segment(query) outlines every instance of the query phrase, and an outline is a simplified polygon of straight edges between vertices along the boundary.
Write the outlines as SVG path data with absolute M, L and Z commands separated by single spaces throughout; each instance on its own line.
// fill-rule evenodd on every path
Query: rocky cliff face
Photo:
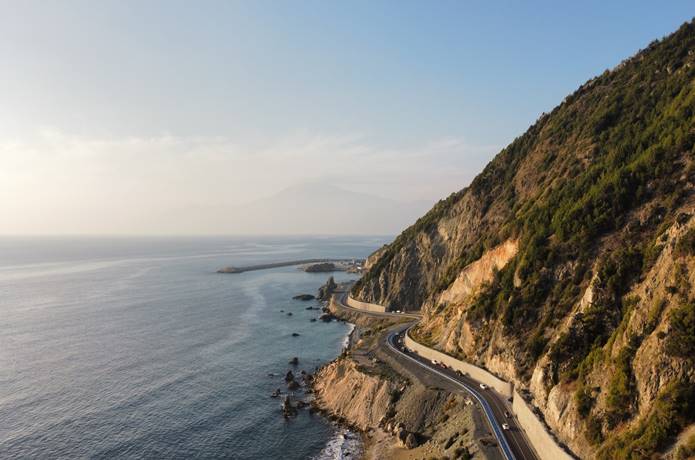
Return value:
M 454 458 L 495 459 L 500 457 L 494 442 L 474 406 L 466 403 L 466 398 L 440 389 L 430 388 L 403 378 L 386 377 L 348 357 L 343 357 L 322 368 L 316 376 L 314 388 L 317 406 L 368 435 L 366 458 L 381 459 L 387 458 L 414 459 L 447 457 Z
M 502 151 L 468 187 L 442 201 L 390 244 L 369 258 L 369 270 L 352 291 L 357 299 L 401 309 L 421 309 L 425 317 L 414 333 L 418 339 L 453 355 L 477 362 L 529 392 L 551 426 L 578 455 L 603 458 L 644 458 L 667 450 L 677 435 L 694 422 L 695 373 L 695 160 L 695 24 L 690 23 L 581 87 Z

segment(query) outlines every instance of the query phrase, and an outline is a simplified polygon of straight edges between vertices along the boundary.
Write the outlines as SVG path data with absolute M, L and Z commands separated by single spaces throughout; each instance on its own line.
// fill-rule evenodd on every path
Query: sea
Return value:
M 306 273 L 292 266 L 234 274 L 216 274 L 218 268 L 309 258 L 363 258 L 389 240 L 384 237 L 301 237 L 190 238 L 4 237 L 0 239 L 0 458 L 42 459 L 49 458 L 139 458 L 326 459 L 356 458 L 361 448 L 358 436 L 305 409 L 287 420 L 281 415 L 280 400 L 269 397 L 275 388 L 285 389 L 284 374 L 289 370 L 309 372 L 337 357 L 352 326 L 341 322 L 310 322 L 320 315 L 319 302 L 292 300 L 293 295 L 316 292 L 329 276 L 325 273 Z M 336 271 L 335 281 L 354 279 L 355 275 Z M 296 355 L 300 364 L 294 368 L 287 362 Z

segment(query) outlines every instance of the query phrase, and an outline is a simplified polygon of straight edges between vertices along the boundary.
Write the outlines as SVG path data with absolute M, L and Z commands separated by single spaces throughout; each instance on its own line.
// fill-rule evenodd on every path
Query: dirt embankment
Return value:
M 314 381 L 315 407 L 362 433 L 365 441 L 365 459 L 418 459 L 435 457 L 462 458 L 499 458 L 499 452 L 493 439 L 475 406 L 467 403 L 467 396 L 438 386 L 433 382 L 413 373 L 380 345 L 384 330 L 394 327 L 390 320 L 370 318 L 362 315 L 357 322 L 351 347 L 340 358 L 325 366 L 317 373 Z

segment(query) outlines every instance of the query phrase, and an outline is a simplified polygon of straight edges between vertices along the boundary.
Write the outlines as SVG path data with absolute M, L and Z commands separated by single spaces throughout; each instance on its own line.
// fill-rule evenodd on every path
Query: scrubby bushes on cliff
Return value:
M 664 448 L 671 437 L 679 432 L 682 428 L 695 421 L 695 387 L 687 382 L 675 382 L 663 388 L 650 413 L 638 423 L 636 427 L 619 435 L 599 451 L 598 459 L 639 459 L 648 458 L 652 452 L 656 452 Z
M 514 353 L 516 377 L 527 381 L 536 362 L 547 352 L 551 376 L 544 384 L 566 383 L 583 389 L 575 394 L 588 438 L 598 444 L 617 436 L 605 429 L 631 419 L 637 413 L 632 362 L 641 342 L 658 326 L 670 356 L 695 357 L 695 321 L 691 299 L 679 299 L 680 307 L 664 315 L 673 295 L 689 290 L 689 281 L 682 277 L 667 289 L 666 299 L 655 299 L 651 306 L 623 297 L 650 269 L 665 246 L 664 231 L 680 220 L 679 208 L 691 198 L 695 176 L 695 23 L 689 22 L 667 39 L 654 42 L 643 52 L 586 83 L 550 113 L 542 115 L 532 127 L 503 150 L 466 189 L 452 195 L 397 238 L 355 289 L 374 301 L 397 298 L 407 291 L 409 305 L 433 304 L 440 292 L 450 286 L 465 265 L 479 258 L 492 242 L 512 238 L 519 240 L 519 252 L 466 307 L 468 325 L 479 344 L 504 345 Z M 630 314 L 636 305 L 650 310 L 642 330 L 635 330 L 635 342 L 621 351 L 616 359 L 610 358 L 615 343 L 628 331 Z M 598 368 L 610 374 L 607 397 L 595 397 L 585 378 Z M 695 229 L 680 239 L 674 254 L 685 263 L 695 254 Z M 583 306 L 583 313 L 568 317 L 592 282 L 593 303 Z M 657 443 L 645 439 L 651 427 L 634 436 L 647 449 L 664 441 L 660 436 Z M 461 305 L 450 305 L 429 314 L 448 315 Z M 442 333 L 421 325 L 422 336 Z
M 679 256 L 690 256 L 695 255 L 695 228 L 691 228 L 680 238 L 677 244 L 675 254 Z
M 669 332 L 666 338 L 665 349 L 669 355 L 687 359 L 691 361 L 695 360 L 695 302 L 691 301 L 671 311 L 670 326 Z

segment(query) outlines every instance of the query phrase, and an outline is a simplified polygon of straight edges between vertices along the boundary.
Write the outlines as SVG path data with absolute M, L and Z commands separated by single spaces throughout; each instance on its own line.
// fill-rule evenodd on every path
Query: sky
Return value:
M 432 203 L 467 185 L 496 153 L 585 81 L 618 63 L 694 16 L 692 1 L 644 2 L 341 1 L 79 1 L 0 1 L 0 234 L 165 234 L 284 233 L 282 228 L 216 225 L 215 215 L 228 212 L 232 220 L 244 221 L 242 210 L 261 199 L 270 209 L 289 187 L 322 184 L 390 203 Z M 190 209 L 210 209 L 201 226 L 184 225 L 191 217 Z M 293 227 L 293 232 L 312 233 L 322 230 L 316 227 Z M 297 209 L 313 209 L 311 199 Z M 167 214 L 165 222 L 147 217 Z M 368 228 L 370 233 L 393 229 Z M 331 232 L 340 233 L 340 226 L 332 225 Z

